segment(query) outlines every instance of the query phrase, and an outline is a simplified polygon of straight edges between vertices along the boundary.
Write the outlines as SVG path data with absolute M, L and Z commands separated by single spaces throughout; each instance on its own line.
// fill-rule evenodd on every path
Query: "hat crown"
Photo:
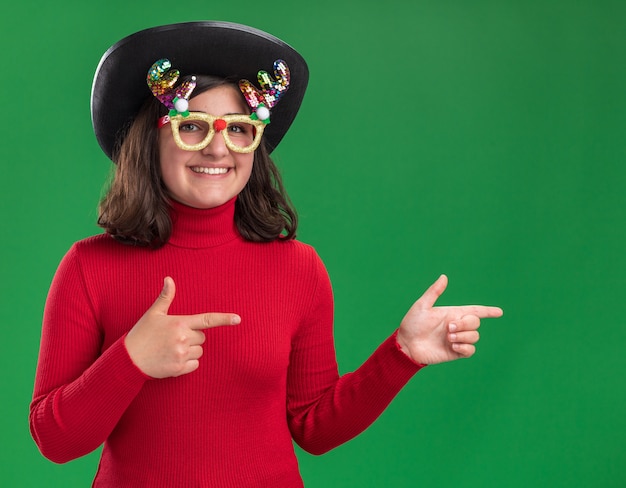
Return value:
M 290 46 L 272 35 L 245 25 L 216 21 L 200 21 L 158 26 L 140 31 L 121 40 L 112 46 L 103 56 L 96 71 L 92 88 L 91 107 L 92 121 L 97 140 L 107 156 L 112 159 L 116 145 L 124 138 L 125 130 L 135 117 L 145 99 L 152 95 L 146 88 L 146 74 L 156 60 L 167 59 L 181 73 L 211 75 L 226 78 L 249 80 L 259 76 L 259 69 L 272 66 L 278 60 L 289 66 L 287 76 L 282 67 L 274 69 L 275 81 L 266 73 L 262 76 L 270 91 L 274 90 L 281 102 L 272 109 L 272 122 L 263 134 L 269 150 L 276 148 L 291 125 L 301 105 L 308 82 L 308 68 L 302 56 Z M 280 90 L 286 79 L 289 90 Z

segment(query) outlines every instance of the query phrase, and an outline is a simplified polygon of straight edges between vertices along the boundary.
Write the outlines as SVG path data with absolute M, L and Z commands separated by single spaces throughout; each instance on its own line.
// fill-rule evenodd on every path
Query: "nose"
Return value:
M 201 149 L 201 153 L 207 156 L 211 156 L 217 159 L 227 156 L 229 154 L 229 150 L 225 143 L 223 134 L 222 130 L 216 130 L 214 135 L 211 141 L 205 148 Z

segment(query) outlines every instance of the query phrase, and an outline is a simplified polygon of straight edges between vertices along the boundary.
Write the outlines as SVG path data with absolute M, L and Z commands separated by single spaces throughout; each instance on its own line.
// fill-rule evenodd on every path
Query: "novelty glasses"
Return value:
M 209 145 L 217 132 L 221 132 L 226 146 L 231 150 L 238 153 L 249 153 L 253 151 L 259 146 L 266 123 L 260 120 L 253 120 L 250 115 L 240 114 L 223 115 L 218 117 L 202 112 L 189 112 L 188 116 L 179 114 L 171 116 L 167 115 L 159 119 L 158 128 L 170 122 L 175 143 L 183 150 L 192 151 L 200 150 Z

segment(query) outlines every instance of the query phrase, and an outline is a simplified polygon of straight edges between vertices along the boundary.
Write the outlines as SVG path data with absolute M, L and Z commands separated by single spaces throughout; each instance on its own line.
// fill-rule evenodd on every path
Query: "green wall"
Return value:
M 3 97 L 1 199 L 2 220 L 0 301 L 3 318 L 0 361 L 3 398 L 0 452 L 0 486 L 86 487 L 90 484 L 98 461 L 94 455 L 58 467 L 42 457 L 29 435 L 27 416 L 35 369 L 44 299 L 56 266 L 73 241 L 97 232 L 95 207 L 110 168 L 91 131 L 89 111 L 90 81 L 102 53 L 115 41 L 136 30 L 163 23 L 207 19 L 240 21 L 274 33 L 300 50 L 311 66 L 310 90 L 295 125 L 275 155 L 301 218 L 299 238 L 314 245 L 328 266 L 336 296 L 336 344 L 341 371 L 354 370 L 397 325 L 408 307 L 441 272 L 449 274 L 450 284 L 441 304 L 480 302 L 504 307 L 504 318 L 483 323 L 481 343 L 475 358 L 426 368 L 407 386 L 381 418 L 360 437 L 319 458 L 298 452 L 306 487 L 626 487 L 625 432 L 624 330 L 626 169 L 626 5 L 623 1 L 429 0 L 271 2 L 151 1 L 110 0 L 101 3 L 61 0 L 54 2 L 12 2 L 4 7 L 1 20 Z

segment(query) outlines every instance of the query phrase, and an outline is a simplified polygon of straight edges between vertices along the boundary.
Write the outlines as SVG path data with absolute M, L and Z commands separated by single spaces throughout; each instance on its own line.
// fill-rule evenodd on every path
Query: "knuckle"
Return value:
M 174 363 L 178 365 L 183 364 L 187 354 L 187 348 L 180 346 L 174 348 L 173 355 Z
M 181 318 L 177 317 L 173 318 L 171 318 L 170 325 L 172 329 L 177 330 L 182 328 L 185 326 L 184 322 Z
M 181 375 L 185 373 L 185 367 L 184 363 L 180 363 L 176 362 L 178 363 L 173 364 L 171 368 L 171 376 L 176 377 Z

